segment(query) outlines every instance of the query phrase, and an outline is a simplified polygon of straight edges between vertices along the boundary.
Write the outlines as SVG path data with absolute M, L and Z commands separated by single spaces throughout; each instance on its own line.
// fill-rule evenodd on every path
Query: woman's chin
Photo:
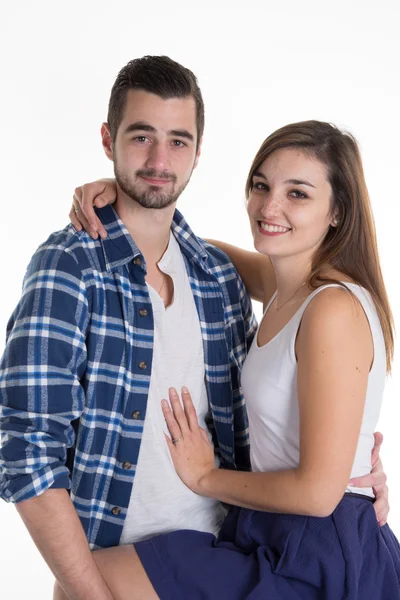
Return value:
M 254 235 L 254 246 L 255 250 L 261 254 L 267 255 L 271 257 L 272 256 L 278 256 L 283 253 L 283 249 L 278 247 L 277 243 L 270 239 L 264 239 L 266 238 L 260 239 L 260 235 Z

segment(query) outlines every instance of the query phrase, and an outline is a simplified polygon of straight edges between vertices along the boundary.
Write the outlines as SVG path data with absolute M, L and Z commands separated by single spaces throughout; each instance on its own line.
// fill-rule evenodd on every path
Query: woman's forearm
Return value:
M 334 509 L 345 491 L 334 489 L 333 482 L 324 481 L 320 478 L 311 478 L 297 469 L 273 472 L 252 472 L 252 473 L 232 471 L 221 469 L 215 469 L 200 480 L 200 488 L 196 491 L 202 495 L 214 498 L 226 503 L 246 508 L 268 512 L 285 513 L 321 517 L 328 516 Z

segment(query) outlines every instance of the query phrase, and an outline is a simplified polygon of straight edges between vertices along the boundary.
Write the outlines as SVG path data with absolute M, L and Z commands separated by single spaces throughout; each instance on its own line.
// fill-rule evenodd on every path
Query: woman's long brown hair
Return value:
M 327 282 L 335 281 L 322 275 L 323 269 L 328 265 L 342 272 L 355 282 L 369 291 L 375 304 L 384 336 L 386 351 L 387 372 L 390 372 L 394 346 L 394 329 L 393 318 L 384 283 L 379 259 L 374 222 L 359 149 L 355 137 L 328 123 L 316 121 L 306 121 L 288 125 L 275 131 L 262 144 L 252 164 L 246 184 L 246 199 L 252 190 L 253 176 L 268 156 L 278 149 L 287 148 L 296 148 L 316 158 L 327 167 L 328 179 L 332 189 L 332 212 L 337 218 L 338 226 L 330 227 L 322 243 L 313 258 L 312 270 L 309 282 L 310 288 L 314 289 Z

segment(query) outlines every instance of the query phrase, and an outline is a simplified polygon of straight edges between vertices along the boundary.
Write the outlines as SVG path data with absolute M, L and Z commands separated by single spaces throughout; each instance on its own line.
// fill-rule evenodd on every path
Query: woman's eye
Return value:
M 297 190 L 292 190 L 290 193 L 291 196 L 295 198 L 303 199 L 308 197 L 304 192 Z
M 268 190 L 268 186 L 265 184 L 261 182 L 254 182 L 253 185 L 253 190 L 260 191 L 266 191 Z

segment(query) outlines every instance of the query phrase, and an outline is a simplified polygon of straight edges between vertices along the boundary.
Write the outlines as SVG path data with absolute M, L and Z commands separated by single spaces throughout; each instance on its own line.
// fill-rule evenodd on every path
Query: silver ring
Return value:
M 74 208 L 75 214 L 76 214 L 81 211 L 80 207 L 77 208 L 74 204 Z
M 172 439 L 172 443 L 175 444 L 179 442 L 182 438 L 182 436 L 178 436 L 180 437 L 174 439 L 173 437 Z

